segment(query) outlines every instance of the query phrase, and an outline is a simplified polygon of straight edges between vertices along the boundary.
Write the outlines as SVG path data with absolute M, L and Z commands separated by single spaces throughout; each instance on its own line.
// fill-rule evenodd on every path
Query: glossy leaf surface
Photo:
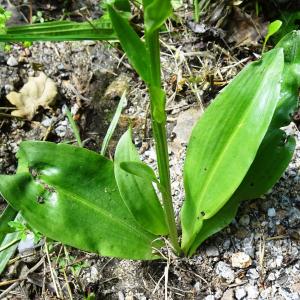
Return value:
M 242 181 L 253 161 L 270 124 L 275 109 L 279 99 L 280 89 L 280 82 L 283 69 L 283 49 L 276 49 L 267 53 L 261 61 L 252 63 L 237 75 L 234 79 L 219 95 L 209 107 L 193 130 L 188 147 L 184 170 L 184 180 L 186 196 L 182 212 L 183 241 L 182 246 L 185 251 L 190 247 L 202 226 L 203 220 L 213 217 L 231 197 Z
M 264 194 L 278 181 L 290 162 L 295 148 L 295 138 L 289 137 L 286 141 L 286 134 L 281 130 L 272 130 L 272 132 L 267 134 L 259 150 L 255 159 L 243 181 L 229 201 L 211 218 L 203 221 L 203 225 L 193 244 L 189 250 L 188 255 L 192 255 L 197 249 L 207 238 L 221 230 L 230 224 L 236 215 L 240 202 L 244 200 L 248 200 L 257 198 Z
M 119 40 L 124 51 L 126 52 L 128 59 L 136 71 L 141 77 L 145 82 L 149 82 L 150 78 L 149 69 L 149 56 L 145 44 L 129 24 L 128 21 L 123 18 L 113 7 L 109 6 L 108 9 L 111 21 L 116 32 Z
M 149 175 L 149 170 L 135 164 L 130 164 L 130 162 L 136 162 L 141 164 L 138 153 L 131 140 L 131 132 L 129 129 L 121 138 L 116 149 L 115 158 L 115 176 L 120 193 L 126 205 L 138 222 L 148 231 L 155 234 L 164 235 L 168 233 L 167 225 L 166 224 L 163 210 L 152 184 L 151 180 L 148 179 L 148 176 L 155 177 L 153 170 Z M 126 167 L 130 168 L 130 173 L 121 168 L 121 163 L 126 170 Z M 139 176 L 132 174 L 134 172 L 138 172 Z
M 97 153 L 69 145 L 43 142 L 23 142 L 20 147 L 18 157 L 23 170 L 26 163 L 30 172 L 20 172 L 12 176 L 0 176 L 0 190 L 5 199 L 16 209 L 20 211 L 30 226 L 49 237 L 80 249 L 97 253 L 104 256 L 110 256 L 133 259 L 152 259 L 156 258 L 152 253 L 152 247 L 159 247 L 161 243 L 152 241 L 158 237 L 149 233 L 142 228 L 135 220 L 124 204 L 117 187 L 114 177 L 114 169 L 112 161 L 106 159 Z

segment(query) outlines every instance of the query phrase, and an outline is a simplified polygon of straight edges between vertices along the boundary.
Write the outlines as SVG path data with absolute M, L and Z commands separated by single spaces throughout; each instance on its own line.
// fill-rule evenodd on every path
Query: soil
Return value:
M 295 123 L 285 130 L 297 137 L 297 146 L 294 157 L 289 167 L 274 188 L 260 199 L 244 202 L 241 206 L 235 220 L 225 229 L 206 241 L 192 258 L 179 258 L 167 251 L 167 259 L 149 262 L 121 260 L 89 254 L 55 242 L 48 242 L 44 239 L 37 245 L 23 241 L 1 277 L 0 288 L 0 299 L 94 299 L 133 299 L 224 299 L 300 299 L 300 195 L 300 133 Z M 11 90 L 19 90 L 30 76 L 37 75 L 41 70 L 57 83 L 59 96 L 52 109 L 40 108 L 32 121 L 11 117 L 9 108 L 0 112 L 0 174 L 13 174 L 17 164 L 15 156 L 21 140 L 42 140 L 77 143 L 65 113 L 65 105 L 70 109 L 77 123 L 85 147 L 98 152 L 120 97 L 127 88 L 127 105 L 121 116 L 118 127 L 109 146 L 108 156 L 112 157 L 118 139 L 131 122 L 134 130 L 134 141 L 144 161 L 156 169 L 156 164 L 149 115 L 149 101 L 146 88 L 132 69 L 117 44 L 84 41 L 86 42 L 35 43 L 27 49 L 21 43 L 13 44 L 10 51 L 0 53 L 1 107 L 11 107 L 5 97 Z M 261 56 L 261 33 L 265 32 L 269 17 L 268 13 L 259 18 L 254 18 L 254 9 L 250 2 L 234 7 L 226 1 L 216 1 L 203 17 L 203 21 L 197 24 L 192 20 L 192 7 L 185 3 L 176 13 L 176 20 L 167 23 L 167 31 L 161 34 L 163 77 L 167 94 L 168 132 L 173 196 L 177 218 L 184 198 L 182 171 L 188 135 L 193 125 L 217 93 L 249 62 Z M 33 14 L 42 9 L 45 19 L 58 19 L 66 8 L 74 19 L 82 19 L 82 11 L 88 18 L 94 18 L 102 14 L 96 1 L 56 1 L 55 5 L 47 1 L 33 1 Z M 16 10 L 15 23 L 24 22 L 29 13 L 28 5 L 23 9 L 18 6 L 24 1 L 10 1 Z M 259 34 L 253 30 L 243 12 L 251 14 L 256 25 L 261 28 Z M 49 264 L 43 246 L 46 242 L 51 247 Z M 7 63 L 12 56 L 18 64 L 11 66 Z M 232 28 L 238 28 L 244 33 L 243 38 Z M 0 199 L 0 211 L 4 209 L 5 201 Z M 231 14 L 238 14 L 239 18 L 233 19 Z M 293 9 L 298 8 L 296 3 L 292 3 Z M 276 9 L 283 5 L 278 1 Z

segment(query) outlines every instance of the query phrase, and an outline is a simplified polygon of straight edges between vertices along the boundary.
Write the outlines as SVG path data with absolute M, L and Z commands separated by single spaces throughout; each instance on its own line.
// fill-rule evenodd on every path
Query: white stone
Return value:
M 10 56 L 7 61 L 7 65 L 13 67 L 14 67 L 18 65 L 18 61 L 12 56 Z
M 215 300 L 215 297 L 213 295 L 209 295 L 205 297 L 204 300 Z
M 243 252 L 238 252 L 233 254 L 231 259 L 232 265 L 232 267 L 241 268 L 243 268 L 241 269 L 247 268 L 252 264 L 252 260 L 249 255 Z
M 217 247 L 215 246 L 208 246 L 205 251 L 206 251 L 206 255 L 209 257 L 214 257 L 219 256 L 219 251 Z
M 27 234 L 25 239 L 20 241 L 20 243 L 18 245 L 18 249 L 19 253 L 20 253 L 33 249 L 35 245 L 34 238 L 34 234 L 30 232 L 30 233 Z
M 251 299 L 258 299 L 259 293 L 259 292 L 257 287 L 252 285 L 247 285 L 245 288 L 248 295 L 248 297 L 246 298 Z
M 276 210 L 273 208 L 269 208 L 267 213 L 269 217 L 275 217 L 276 215 Z
M 259 278 L 260 277 L 259 274 L 256 269 L 252 268 L 253 269 L 249 269 L 247 273 L 249 277 L 253 280 L 255 280 Z
M 216 266 L 216 273 L 221 277 L 226 280 L 227 283 L 232 283 L 234 281 L 235 277 L 234 271 L 232 270 L 228 264 L 222 261 L 220 261 Z
M 241 288 L 237 288 L 235 292 L 235 297 L 239 300 L 244 299 L 242 298 L 246 297 L 247 294 L 244 288 L 240 287 Z
M 250 224 L 250 219 L 249 215 L 243 215 L 239 220 L 239 224 L 246 227 L 247 226 Z
M 221 299 L 222 300 L 234 300 L 234 294 L 233 289 L 229 289 L 225 291 Z

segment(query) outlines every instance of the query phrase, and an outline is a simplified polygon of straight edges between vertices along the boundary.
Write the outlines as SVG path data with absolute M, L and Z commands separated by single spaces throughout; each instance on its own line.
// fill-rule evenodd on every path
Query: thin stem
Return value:
M 200 18 L 198 17 L 200 17 L 199 4 L 199 0 L 194 0 L 194 19 L 196 23 L 198 23 Z
M 155 143 L 160 182 L 166 192 L 162 194 L 163 203 L 166 221 L 169 229 L 170 239 L 174 249 L 178 255 L 181 251 L 178 241 L 178 236 L 175 219 L 175 215 L 172 203 L 169 164 L 169 160 L 166 129 L 166 121 L 158 123 L 153 116 L 153 112 L 156 94 L 152 91 L 157 88 L 161 88 L 161 79 L 160 56 L 160 52 L 159 35 L 158 31 L 153 32 L 153 33 L 146 35 L 146 42 L 150 57 L 151 80 L 151 84 L 149 84 L 152 124 L 153 132 Z

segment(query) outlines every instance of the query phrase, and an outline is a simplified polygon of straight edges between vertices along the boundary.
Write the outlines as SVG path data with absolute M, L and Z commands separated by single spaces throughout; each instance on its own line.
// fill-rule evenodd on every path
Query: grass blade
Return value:
M 105 154 L 112 136 L 116 128 L 123 109 L 125 106 L 127 102 L 126 96 L 126 92 L 124 92 L 120 100 L 113 118 L 108 129 L 102 144 L 101 152 L 101 155 L 105 156 Z

